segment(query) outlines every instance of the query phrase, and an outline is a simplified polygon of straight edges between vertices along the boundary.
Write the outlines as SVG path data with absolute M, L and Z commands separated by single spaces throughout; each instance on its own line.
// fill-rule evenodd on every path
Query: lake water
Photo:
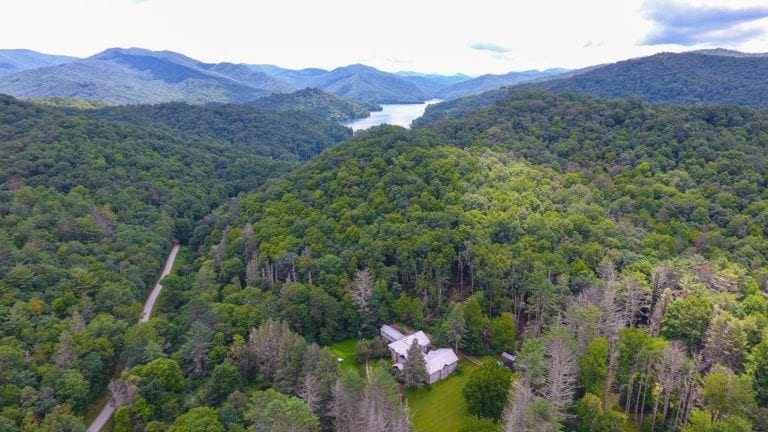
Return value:
M 424 112 L 427 106 L 442 101 L 437 99 L 427 101 L 421 104 L 381 104 L 383 110 L 378 112 L 371 112 L 370 116 L 366 118 L 353 121 L 344 125 L 351 128 L 355 131 L 367 129 L 371 127 L 383 124 L 388 124 L 402 126 L 408 128 L 413 120 L 421 116 Z

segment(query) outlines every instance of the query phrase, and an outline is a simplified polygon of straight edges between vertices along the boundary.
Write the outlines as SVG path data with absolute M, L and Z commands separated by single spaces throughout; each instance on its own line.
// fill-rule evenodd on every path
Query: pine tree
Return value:
M 406 359 L 404 365 L 403 373 L 406 386 L 414 388 L 420 388 L 428 381 L 428 377 L 424 355 L 422 353 L 421 348 L 417 340 L 414 340 L 408 350 Z

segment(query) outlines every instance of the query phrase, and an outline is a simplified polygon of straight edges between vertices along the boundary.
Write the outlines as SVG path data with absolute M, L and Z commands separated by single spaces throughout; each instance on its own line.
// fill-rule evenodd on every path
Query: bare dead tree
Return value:
M 648 319 L 651 300 L 651 291 L 643 282 L 633 275 L 627 275 L 621 278 L 621 290 L 620 295 L 624 313 L 624 320 L 628 326 L 634 326 L 640 321 Z
M 72 368 L 78 359 L 78 354 L 75 348 L 75 341 L 73 335 L 68 331 L 64 331 L 59 338 L 59 343 L 56 354 L 55 362 L 56 366 L 62 369 Z
M 373 294 L 373 290 L 374 286 L 373 279 L 368 269 L 364 269 L 357 272 L 354 283 L 349 288 L 352 299 L 360 312 L 367 312 L 369 307 L 369 301 Z
M 567 332 L 555 330 L 548 335 L 545 348 L 548 364 L 544 390 L 545 397 L 563 414 L 572 403 L 577 386 L 578 376 L 578 358 L 572 343 L 568 340 L 569 336 Z
M 410 421 L 410 412 L 407 403 L 402 407 L 397 409 L 396 414 L 392 420 L 391 425 L 391 432 L 412 432 L 413 428 Z
M 686 362 L 680 385 L 680 391 L 678 405 L 672 427 L 674 430 L 678 430 L 686 424 L 691 410 L 696 402 L 696 398 L 699 392 L 699 377 L 698 372 L 701 366 L 702 360 L 702 355 L 698 353 L 693 355 L 692 361 Z
M 72 333 L 75 334 L 82 332 L 86 329 L 86 324 L 85 320 L 82 316 L 78 310 L 74 310 L 72 314 L 72 318 L 71 319 L 72 323 L 71 328 Z
M 627 324 L 626 318 L 627 314 L 624 305 L 620 304 L 617 295 L 618 284 L 614 273 L 610 271 L 606 271 L 606 277 L 603 281 L 603 287 L 599 307 L 603 312 L 602 329 L 602 333 L 609 342 L 608 368 L 603 388 L 603 394 L 601 400 L 603 409 L 607 409 L 609 397 L 610 396 L 617 371 L 618 355 L 618 334 Z
M 388 432 L 392 418 L 390 415 L 391 401 L 388 400 L 386 392 L 375 382 L 369 382 L 361 402 L 360 411 L 362 415 L 363 426 L 362 430 L 374 432 Z
M 673 294 L 670 288 L 666 288 L 662 294 L 661 297 L 653 309 L 650 321 L 649 331 L 650 335 L 655 337 L 659 334 L 661 327 L 661 323 L 667 308 L 673 299 Z
M 217 266 L 221 266 L 223 258 L 224 250 L 226 246 L 226 238 L 230 228 L 228 226 L 222 233 L 221 239 L 215 248 L 214 255 Z
M 508 403 L 503 414 L 503 432 L 525 432 L 530 430 L 529 425 L 529 413 L 530 405 L 534 398 L 532 391 L 528 384 L 521 380 L 516 380 L 509 389 Z
M 355 400 L 357 395 L 347 390 L 341 380 L 337 380 L 333 388 L 333 397 L 331 405 L 331 415 L 334 419 L 334 430 L 338 432 L 357 432 L 360 422 L 356 408 Z
M 248 347 L 249 351 L 253 354 L 255 362 L 260 373 L 268 379 L 272 378 L 276 372 L 278 367 L 278 354 L 280 350 L 283 332 L 287 329 L 287 324 L 270 319 L 257 329 L 252 329 L 249 336 Z
M 653 420 L 652 430 L 655 428 L 656 417 L 660 400 L 663 399 L 662 410 L 662 421 L 666 423 L 669 409 L 672 396 L 679 387 L 681 378 L 683 374 L 686 360 L 685 350 L 676 342 L 671 342 L 661 350 L 661 360 L 657 372 L 657 380 L 660 390 L 654 401 Z
M 671 268 L 665 264 L 661 264 L 656 266 L 652 271 L 651 276 L 651 310 L 648 312 L 652 315 L 658 301 L 661 297 L 662 292 L 667 288 L 669 288 L 670 283 L 673 278 L 672 273 L 673 273 Z
M 258 262 L 258 257 L 254 256 L 247 262 L 246 269 L 246 283 L 248 286 L 252 286 L 260 276 Z
M 321 400 L 318 380 L 311 374 L 307 373 L 301 381 L 298 390 L 298 395 L 307 405 L 314 414 L 319 415 L 320 402 Z
M 107 206 L 106 211 L 101 211 L 97 206 L 91 206 L 91 214 L 94 220 L 94 223 L 101 233 L 103 237 L 110 237 L 113 235 L 113 231 L 111 227 L 111 222 L 107 216 L 103 213 L 111 213 Z
M 108 388 L 112 397 L 112 403 L 115 408 L 118 408 L 124 406 L 128 406 L 132 407 L 136 396 L 138 392 L 138 387 L 132 380 L 116 379 L 111 379 L 108 385 Z

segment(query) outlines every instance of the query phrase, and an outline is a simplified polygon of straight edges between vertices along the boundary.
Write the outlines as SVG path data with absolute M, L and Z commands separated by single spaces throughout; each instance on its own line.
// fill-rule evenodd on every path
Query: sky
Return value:
M 637 0 L 214 0 L 2 0 L 3 23 L 0 27 L 0 48 L 26 48 L 48 53 L 86 57 L 111 47 L 132 47 L 176 51 L 202 61 L 269 64 L 290 68 L 318 67 L 329 69 L 355 63 L 367 64 L 383 70 L 449 74 L 462 73 L 473 75 L 558 67 L 579 68 L 667 51 L 675 52 L 720 47 L 750 52 L 768 52 L 768 3 L 764 0 L 703 0 L 697 1 Z

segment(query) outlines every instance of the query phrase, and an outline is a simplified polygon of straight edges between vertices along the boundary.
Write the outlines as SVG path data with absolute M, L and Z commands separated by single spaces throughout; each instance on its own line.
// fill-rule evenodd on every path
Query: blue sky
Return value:
M 391 0 L 385 1 L 352 0 L 3 0 L 4 23 L 0 28 L 0 48 L 28 48 L 50 53 L 87 56 L 113 46 L 174 50 L 201 60 L 277 64 L 289 68 L 314 67 L 332 68 L 353 63 L 365 63 L 388 71 L 409 70 L 424 72 L 481 74 L 558 67 L 576 68 L 667 51 L 681 51 L 704 48 L 721 47 L 752 52 L 768 52 L 768 5 L 765 0 L 706 0 L 697 2 L 646 0 L 454 0 Z

